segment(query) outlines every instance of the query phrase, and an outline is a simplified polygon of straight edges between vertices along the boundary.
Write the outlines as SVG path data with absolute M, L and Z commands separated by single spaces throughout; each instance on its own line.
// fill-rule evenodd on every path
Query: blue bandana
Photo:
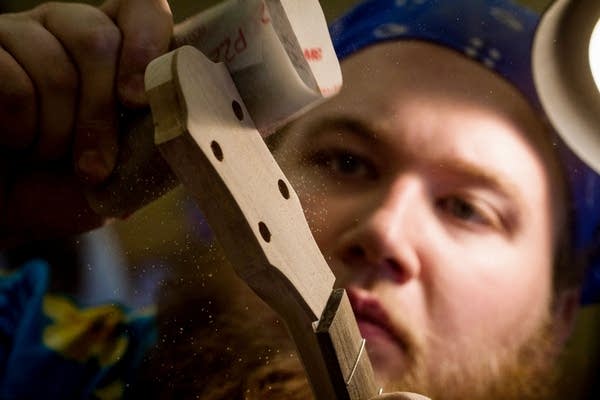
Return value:
M 368 0 L 361 3 L 329 27 L 338 57 L 342 59 L 368 46 L 385 41 L 414 39 L 429 41 L 455 50 L 483 64 L 503 77 L 519 89 L 530 101 L 534 107 L 541 109 L 535 90 L 531 68 L 531 48 L 539 15 L 508 0 Z M 573 199 L 574 241 L 577 254 L 589 266 L 582 290 L 582 304 L 600 302 L 600 177 L 576 157 L 557 136 L 555 140 L 567 171 Z

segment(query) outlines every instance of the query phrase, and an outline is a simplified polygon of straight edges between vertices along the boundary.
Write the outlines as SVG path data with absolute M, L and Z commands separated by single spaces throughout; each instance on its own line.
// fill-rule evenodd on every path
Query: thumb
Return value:
M 118 69 L 117 80 L 117 90 L 120 101 L 126 106 L 136 108 L 147 104 L 144 86 L 144 74 L 147 64 L 152 60 L 168 51 L 173 29 L 173 23 L 172 14 L 167 0 L 108 0 L 100 8 L 113 19 L 121 31 L 123 40 Z

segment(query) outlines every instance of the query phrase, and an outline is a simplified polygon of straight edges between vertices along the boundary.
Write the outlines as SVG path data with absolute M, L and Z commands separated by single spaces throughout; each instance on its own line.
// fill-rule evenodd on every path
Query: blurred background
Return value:
M 196 266 L 199 255 L 210 239 L 210 231 L 204 222 L 200 212 L 182 189 L 178 188 L 130 217 L 88 234 L 71 238 L 30 244 L 0 255 L 0 265 L 17 266 L 32 256 L 44 257 L 51 265 L 54 276 L 53 289 L 73 294 L 85 303 L 96 303 L 106 301 L 119 301 L 134 307 L 143 307 L 153 303 L 155 292 L 161 281 L 168 278 L 175 265 Z M 570 381 L 565 383 L 565 393 L 569 393 L 570 389 L 588 386 L 595 378 L 593 371 L 598 364 L 595 360 L 600 352 L 597 333 L 600 329 L 599 306 L 586 308 L 577 327 L 577 340 L 570 345 L 574 349 L 565 365 L 573 366 Z M 169 0 L 176 23 L 220 1 L 219 0 Z M 359 0 L 320 0 L 327 19 L 330 21 Z M 38 0 L 1 0 L 0 7 L 1 12 L 16 12 L 29 9 L 42 2 Z M 522 0 L 517 2 L 525 5 L 541 13 L 548 5 L 550 0 Z M 212 271 L 204 271 L 207 280 L 212 278 Z M 98 6 L 99 1 L 82 1 Z

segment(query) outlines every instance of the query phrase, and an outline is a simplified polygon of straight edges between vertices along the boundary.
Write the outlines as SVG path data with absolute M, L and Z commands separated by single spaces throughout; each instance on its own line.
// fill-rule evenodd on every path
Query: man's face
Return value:
M 453 52 L 427 43 L 406 42 L 380 44 L 358 53 L 343 62 L 344 88 L 339 96 L 317 108 L 291 126 L 276 152 L 279 162 L 299 194 L 314 236 L 337 278 L 337 285 L 347 290 L 377 376 L 386 390 L 407 375 L 431 382 L 454 370 L 471 371 L 471 375 L 493 375 L 548 325 L 552 292 L 553 219 L 548 174 L 545 168 L 547 158 L 536 149 L 542 130 L 532 111 L 514 88 L 481 66 Z

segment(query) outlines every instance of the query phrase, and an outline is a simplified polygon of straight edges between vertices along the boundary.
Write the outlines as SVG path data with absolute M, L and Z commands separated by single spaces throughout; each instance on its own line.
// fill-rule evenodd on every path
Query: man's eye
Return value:
M 325 169 L 330 173 L 335 176 L 346 178 L 369 178 L 374 177 L 376 173 L 375 168 L 371 162 L 365 158 L 349 152 L 341 150 L 330 151 L 317 153 L 313 159 L 318 166 Z
M 364 162 L 357 157 L 351 154 L 347 153 L 342 153 L 340 154 L 333 155 L 329 161 L 330 167 L 337 172 L 345 174 L 358 174 L 366 171 L 366 166 Z
M 438 199 L 435 206 L 440 210 L 459 220 L 469 223 L 484 225 L 490 225 L 492 221 L 489 216 L 478 207 L 474 205 L 470 202 L 459 197 L 453 196 Z

